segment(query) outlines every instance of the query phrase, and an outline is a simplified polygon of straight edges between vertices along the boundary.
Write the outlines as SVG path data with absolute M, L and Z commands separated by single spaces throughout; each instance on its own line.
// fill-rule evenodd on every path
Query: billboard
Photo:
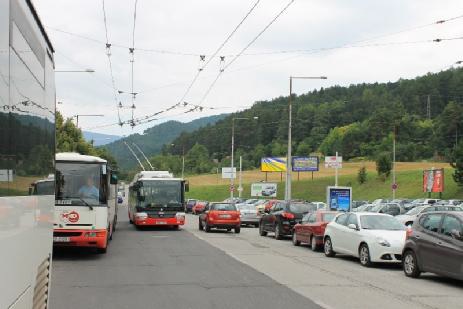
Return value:
M 325 156 L 325 168 L 342 168 L 342 156 Z
M 285 172 L 286 170 L 286 158 L 284 157 L 265 157 L 261 159 L 261 171 L 264 172 Z
M 277 184 L 275 183 L 266 183 L 260 182 L 262 183 L 252 183 L 251 188 L 251 196 L 256 197 L 274 197 L 274 199 L 277 195 Z
M 227 179 L 236 178 L 236 168 L 234 167 L 232 172 L 232 168 L 230 167 L 222 167 L 222 177 L 223 179 Z
M 292 157 L 292 171 L 297 172 L 310 172 L 319 171 L 319 160 L 318 156 L 311 156 L 307 157 Z
M 351 211 L 352 199 L 352 187 L 333 187 L 329 186 L 327 189 L 327 204 L 330 210 L 343 211 L 347 212 Z
M 424 170 L 423 173 L 423 192 L 443 192 L 444 190 L 444 169 L 432 169 L 430 170 Z

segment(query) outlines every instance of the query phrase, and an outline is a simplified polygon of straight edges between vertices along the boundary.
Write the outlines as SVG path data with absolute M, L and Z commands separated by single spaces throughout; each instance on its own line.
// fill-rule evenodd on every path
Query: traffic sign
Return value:
M 397 182 L 396 184 L 395 182 L 393 185 L 392 183 L 392 188 L 393 190 L 397 190 L 398 186 Z
M 231 185 L 230 188 L 230 192 L 234 192 L 235 190 L 234 185 Z

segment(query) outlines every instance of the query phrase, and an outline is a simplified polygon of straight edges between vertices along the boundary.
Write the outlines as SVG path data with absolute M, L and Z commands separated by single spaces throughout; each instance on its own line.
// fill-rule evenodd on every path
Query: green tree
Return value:
M 453 159 L 450 165 L 455 169 L 453 174 L 452 176 L 454 180 L 459 186 L 463 186 L 463 143 L 460 143 L 455 150 L 453 154 Z
M 384 178 L 382 179 L 384 180 L 389 176 L 392 169 L 392 161 L 389 153 L 384 152 L 380 154 L 379 154 L 376 160 L 376 168 L 379 176 Z

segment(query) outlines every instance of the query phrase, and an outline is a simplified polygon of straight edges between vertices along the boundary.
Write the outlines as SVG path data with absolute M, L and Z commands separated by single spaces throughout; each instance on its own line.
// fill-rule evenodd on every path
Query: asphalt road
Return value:
M 199 308 L 203 309 L 214 308 L 231 308 L 235 309 L 252 308 L 303 308 L 308 309 L 320 307 L 309 299 L 234 258 L 188 231 L 193 228 L 192 224 L 178 231 L 172 230 L 153 230 L 138 231 L 128 223 L 126 216 L 126 207 L 121 207 L 119 225 L 106 255 L 98 255 L 89 251 L 56 249 L 53 258 L 50 304 L 50 309 L 121 308 L 157 308 L 168 309 Z M 233 234 L 215 234 L 224 238 L 235 238 Z M 274 265 L 277 269 L 281 269 L 281 265 Z

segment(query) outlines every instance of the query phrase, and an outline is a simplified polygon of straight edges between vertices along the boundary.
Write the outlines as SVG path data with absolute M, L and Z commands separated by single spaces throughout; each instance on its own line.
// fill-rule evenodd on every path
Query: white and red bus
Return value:
M 53 47 L 30 0 L 6 0 L 0 2 L 0 308 L 47 308 L 51 264 L 54 196 L 54 186 L 34 195 L 30 190 L 30 185 L 54 173 L 55 141 L 55 92 Z
M 174 178 L 172 174 L 166 171 L 143 171 L 136 174 L 129 188 L 128 213 L 130 222 L 137 227 L 148 226 L 170 226 L 177 228 L 185 223 L 185 191 L 188 191 L 188 185 L 185 180 L 178 178 Z
M 53 245 L 58 246 L 93 247 L 100 253 L 106 253 L 109 241 L 112 237 L 117 225 L 117 177 L 111 169 L 107 161 L 99 157 L 83 155 L 76 153 L 57 153 L 56 158 L 56 187 L 54 217 Z

